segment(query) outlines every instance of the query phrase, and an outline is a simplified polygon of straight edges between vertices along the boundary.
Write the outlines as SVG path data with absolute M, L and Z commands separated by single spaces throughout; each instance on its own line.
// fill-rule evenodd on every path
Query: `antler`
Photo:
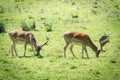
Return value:
M 109 42 L 109 36 L 105 35 L 103 36 L 99 39 L 101 50 L 102 51 L 103 51 L 102 48 L 105 44 Z
M 42 47 L 44 47 L 42 46 L 47 45 L 48 42 L 50 37 L 49 35 L 50 34 L 46 35 L 46 39 L 47 41 L 40 46 Z

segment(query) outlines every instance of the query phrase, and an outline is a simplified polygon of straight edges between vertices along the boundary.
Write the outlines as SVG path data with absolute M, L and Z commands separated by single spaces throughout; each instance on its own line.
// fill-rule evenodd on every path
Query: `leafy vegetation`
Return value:
M 44 26 L 46 31 L 48 32 L 52 31 L 52 23 L 48 22 L 50 23 L 46 22 L 45 21 Z
M 21 22 L 21 27 L 23 31 L 30 31 L 30 27 L 28 27 L 28 24 L 24 21 L 25 22 Z
M 36 26 L 35 20 L 29 20 L 28 22 L 24 21 L 21 22 L 21 27 L 23 31 L 27 31 L 34 30 L 35 32 Z
M 4 13 L 4 9 L 1 5 L 0 8 L 0 13 Z
M 0 33 L 5 32 L 5 26 L 3 22 L 0 22 Z
M 119 70 L 120 62 L 120 43 L 119 45 L 120 39 L 120 23 L 119 21 L 120 17 L 119 13 L 120 9 L 120 0 L 0 0 L 0 5 L 2 8 L 0 7 L 0 21 L 1 21 L 6 25 L 4 25 L 6 32 L 16 29 L 22 30 L 21 27 L 21 21 L 24 20 L 22 24 L 25 28 L 27 24 L 29 28 L 32 23 L 34 28 L 36 29 L 31 31 L 40 44 L 44 43 L 45 41 L 45 36 L 50 33 L 50 40 L 48 43 L 48 45 L 44 46 L 40 53 L 43 57 L 41 58 L 35 57 L 30 46 L 27 47 L 26 57 L 23 57 L 24 47 L 23 45 L 18 44 L 16 45 L 18 53 L 19 53 L 19 57 L 12 57 L 10 47 L 11 42 L 9 36 L 5 33 L 1 33 L 0 36 L 0 80 L 119 80 L 120 78 L 120 68 Z M 67 58 L 63 58 L 63 47 L 65 43 L 63 37 L 62 37 L 65 31 L 80 31 L 85 33 L 89 35 L 94 43 L 99 47 L 99 43 L 98 41 L 101 36 L 105 33 L 109 36 L 110 36 L 110 42 L 102 48 L 106 51 L 100 54 L 100 58 L 96 58 L 94 52 L 89 48 L 87 48 L 89 53 L 90 59 L 82 59 L 81 56 L 81 46 L 75 46 L 74 49 L 75 54 L 77 57 L 77 59 L 73 58 L 72 54 L 70 52 L 68 48 L 67 53 Z M 47 29 L 45 24 L 50 24 L 48 25 L 52 26 Z M 50 30 L 51 32 L 48 31 Z
M 36 28 L 36 25 L 35 20 L 32 20 L 30 25 L 30 29 L 33 30 L 37 29 Z

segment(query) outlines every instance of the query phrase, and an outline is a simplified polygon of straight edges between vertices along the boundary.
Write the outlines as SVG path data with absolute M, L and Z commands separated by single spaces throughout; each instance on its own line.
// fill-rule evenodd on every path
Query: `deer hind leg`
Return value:
M 74 54 L 73 49 L 73 45 L 71 43 L 70 50 L 74 58 L 76 58 L 76 56 Z
M 16 43 L 12 43 L 14 44 L 12 46 L 16 55 L 17 57 L 18 55 L 16 49 Z
M 83 43 L 82 45 L 82 58 L 84 58 L 84 51 L 86 47 Z
M 64 47 L 64 56 L 66 59 L 66 50 L 69 45 L 69 42 L 66 42 L 66 45 Z
M 24 58 L 26 56 L 26 52 L 27 44 L 25 42 L 24 47 Z

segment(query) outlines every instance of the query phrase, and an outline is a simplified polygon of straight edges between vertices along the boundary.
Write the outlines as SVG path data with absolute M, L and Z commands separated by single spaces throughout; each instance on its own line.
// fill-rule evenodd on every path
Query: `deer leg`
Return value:
M 26 55 L 26 50 L 27 44 L 25 42 L 24 47 L 24 58 Z
M 83 55 L 85 48 L 85 47 L 82 43 L 82 58 L 84 58 Z
M 13 46 L 16 56 L 18 56 L 16 49 L 16 44 L 14 43 L 13 42 Z
M 14 44 L 11 44 L 11 50 L 12 56 L 14 56 L 13 51 L 14 47 L 13 49 Z
M 74 58 L 76 58 L 76 57 L 73 52 L 73 45 L 71 43 L 70 50 Z
M 67 44 L 64 46 L 64 56 L 66 59 L 66 50 L 69 45 L 69 43 L 65 43 Z
M 86 46 L 85 47 L 85 50 L 88 60 L 89 58 Z
M 36 55 L 35 52 L 34 47 L 31 43 L 32 50 L 34 54 L 35 55 Z

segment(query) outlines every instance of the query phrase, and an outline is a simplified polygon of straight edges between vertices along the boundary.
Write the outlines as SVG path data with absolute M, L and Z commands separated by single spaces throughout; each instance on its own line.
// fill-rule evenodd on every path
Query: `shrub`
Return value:
M 93 14 L 97 15 L 97 13 L 98 13 L 96 9 L 93 9 L 92 12 Z
M 35 30 L 36 26 L 35 20 L 33 20 L 30 25 L 30 29 L 33 30 Z
M 0 13 L 4 13 L 4 9 L 1 5 L 0 8 Z
M 36 26 L 35 20 L 31 20 L 30 18 L 30 20 L 26 22 L 27 21 L 22 21 L 21 23 L 21 27 L 23 31 L 26 31 L 35 30 Z
M 52 26 L 46 26 L 45 30 L 48 32 L 52 31 Z
M 21 23 L 21 27 L 23 31 L 30 31 L 30 29 L 25 21 L 24 21 L 22 22 Z
M 48 22 L 44 23 L 43 23 L 46 31 L 48 32 L 52 31 L 52 23 L 46 23 Z
M 5 27 L 3 23 L 4 22 L 0 22 L 0 33 L 5 32 Z
M 111 63 L 116 63 L 116 61 L 114 60 L 110 60 Z
M 77 67 L 78 66 L 74 66 L 74 65 L 69 68 L 71 69 L 76 69 Z
M 76 5 L 76 3 L 74 2 L 72 2 L 72 5 Z
M 73 14 L 72 17 L 73 18 L 77 18 L 80 17 L 76 14 Z
M 35 18 L 29 15 L 28 17 L 29 19 L 33 19 Z
M 25 0 L 23 0 L 13 0 L 16 2 L 21 2 Z

